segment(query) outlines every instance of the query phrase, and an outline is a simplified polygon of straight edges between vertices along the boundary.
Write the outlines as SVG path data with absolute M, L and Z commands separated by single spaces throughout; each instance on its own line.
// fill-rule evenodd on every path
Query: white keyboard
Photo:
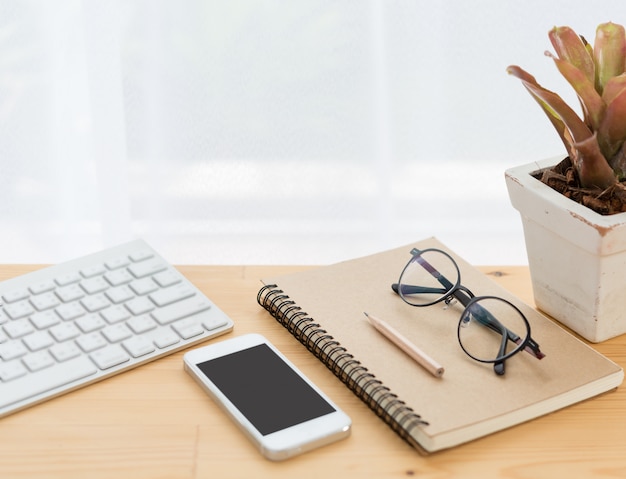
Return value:
M 42 401 L 122 372 L 231 330 L 234 322 L 180 273 L 142 240 L 136 240 L 110 249 L 0 282 L 0 417 Z

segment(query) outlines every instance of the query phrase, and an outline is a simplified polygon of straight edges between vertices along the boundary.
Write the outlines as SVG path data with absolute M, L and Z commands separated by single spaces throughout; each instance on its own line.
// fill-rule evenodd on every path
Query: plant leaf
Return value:
M 596 32 L 596 37 L 594 45 L 594 59 L 596 67 L 596 90 L 600 93 L 602 93 L 607 82 L 613 77 L 618 76 L 625 72 L 626 52 L 626 33 L 624 27 L 621 25 L 608 22 L 598 26 Z
M 619 181 L 623 180 L 626 176 L 626 143 L 624 143 L 617 153 L 612 157 L 611 162 L 611 166 L 617 177 Z
M 611 78 L 607 83 L 602 94 L 602 98 L 605 104 L 609 104 L 619 93 L 626 88 L 626 73 L 621 74 L 621 75 Z
M 613 157 L 618 151 L 626 140 L 626 89 L 622 89 L 612 100 L 607 106 L 604 119 L 598 131 L 598 141 L 602 149 L 607 152 L 606 157 L 610 164 Z
M 512 65 L 507 68 L 508 73 L 520 79 L 529 92 L 539 103 L 550 118 L 567 149 L 578 174 L 582 187 L 592 187 L 596 186 L 604 189 L 616 182 L 616 177 L 602 153 L 598 144 L 597 137 L 559 95 L 544 88 L 537 83 L 534 77 L 519 67 Z
M 605 104 L 602 98 L 595 89 L 593 81 L 588 79 L 584 72 L 568 61 L 562 60 L 553 56 L 550 52 L 546 52 L 546 55 L 552 58 L 560 72 L 575 90 L 579 98 L 584 111 L 585 119 L 587 123 L 593 131 L 596 131 L 599 127 L 603 117 L 605 109 Z
M 557 118 L 568 129 L 574 143 L 580 143 L 592 136 L 592 132 L 571 107 L 557 94 L 546 89 L 539 85 L 534 77 L 521 68 L 515 65 L 512 65 L 507 68 L 508 73 L 520 79 L 524 85 L 534 98 L 538 101 L 557 129 L 567 147 L 567 141 L 562 132 L 558 127 L 559 121 L 555 124 L 553 117 Z
M 596 134 L 593 134 L 589 139 L 573 144 L 575 152 L 572 161 L 577 169 L 581 185 L 586 188 L 597 187 L 604 190 L 617 182 L 616 176 L 612 168 L 608 163 L 601 151 L 599 147 Z
M 571 135 L 567 134 L 567 129 L 564 123 L 556 112 L 545 102 L 533 94 L 533 93 L 526 85 L 526 83 L 537 83 L 534 77 L 519 67 L 514 65 L 507 68 L 508 73 L 522 80 L 523 84 L 527 90 L 540 106 L 552 124 L 559 135 L 569 155 L 572 155 L 572 146 Z
M 595 82 L 595 65 L 590 51 L 591 49 L 587 42 L 570 28 L 566 26 L 560 27 L 555 27 L 549 33 L 549 38 L 559 58 L 571 64 L 583 72 L 586 78 L 593 83 Z

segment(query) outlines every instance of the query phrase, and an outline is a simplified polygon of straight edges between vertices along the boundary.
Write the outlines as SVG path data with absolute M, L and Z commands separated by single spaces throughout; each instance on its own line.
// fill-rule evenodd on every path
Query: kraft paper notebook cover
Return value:
M 258 301 L 297 338 L 323 362 L 358 396 L 395 431 L 418 450 L 432 452 L 454 446 L 520 423 L 618 387 L 624 378 L 622 369 L 492 281 L 436 240 L 432 238 L 405 247 L 281 277 L 263 279 L 264 286 L 259 292 Z M 412 246 L 420 248 L 437 247 L 451 254 L 458 263 L 461 273 L 461 283 L 477 295 L 494 295 L 507 299 L 520 308 L 530 322 L 532 335 L 546 355 L 541 361 L 522 351 L 507 361 L 505 376 L 494 375 L 492 366 L 474 361 L 463 352 L 457 341 L 456 330 L 462 307 L 458 304 L 445 309 L 441 303 L 423 308 L 413 307 L 403 302 L 390 288 L 409 259 Z M 373 328 L 364 317 L 364 312 L 377 316 L 389 323 L 445 367 L 445 374 L 440 379 L 431 375 Z

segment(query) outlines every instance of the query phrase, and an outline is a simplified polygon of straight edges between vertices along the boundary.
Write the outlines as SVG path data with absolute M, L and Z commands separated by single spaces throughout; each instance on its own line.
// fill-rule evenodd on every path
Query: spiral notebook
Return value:
M 590 347 L 495 283 L 433 237 L 414 244 L 373 255 L 274 278 L 266 278 L 258 294 L 258 302 L 302 343 L 401 437 L 418 450 L 427 453 L 455 446 L 535 418 L 618 387 L 624 378 L 622 368 Z M 507 299 L 520 308 L 529 320 L 533 337 L 547 356 L 540 361 L 523 351 L 507 361 L 505 376 L 497 376 L 490 365 L 473 361 L 462 350 L 457 341 L 457 326 L 462 307 L 457 304 L 446 308 L 440 304 L 424 308 L 415 308 L 404 303 L 390 288 L 407 262 L 411 248 L 437 247 L 451 254 L 460 266 L 462 284 L 478 295 L 494 295 Z M 434 377 L 374 329 L 364 318 L 365 311 L 384 320 L 445 367 L 445 374 L 440 378 Z

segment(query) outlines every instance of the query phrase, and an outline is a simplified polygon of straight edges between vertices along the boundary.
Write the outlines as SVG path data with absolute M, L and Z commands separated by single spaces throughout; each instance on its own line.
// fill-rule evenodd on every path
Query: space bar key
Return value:
M 0 408 L 28 399 L 39 394 L 46 393 L 54 389 L 68 384 L 96 373 L 97 369 L 93 363 L 86 357 L 79 357 L 56 365 L 14 380 L 0 384 Z

